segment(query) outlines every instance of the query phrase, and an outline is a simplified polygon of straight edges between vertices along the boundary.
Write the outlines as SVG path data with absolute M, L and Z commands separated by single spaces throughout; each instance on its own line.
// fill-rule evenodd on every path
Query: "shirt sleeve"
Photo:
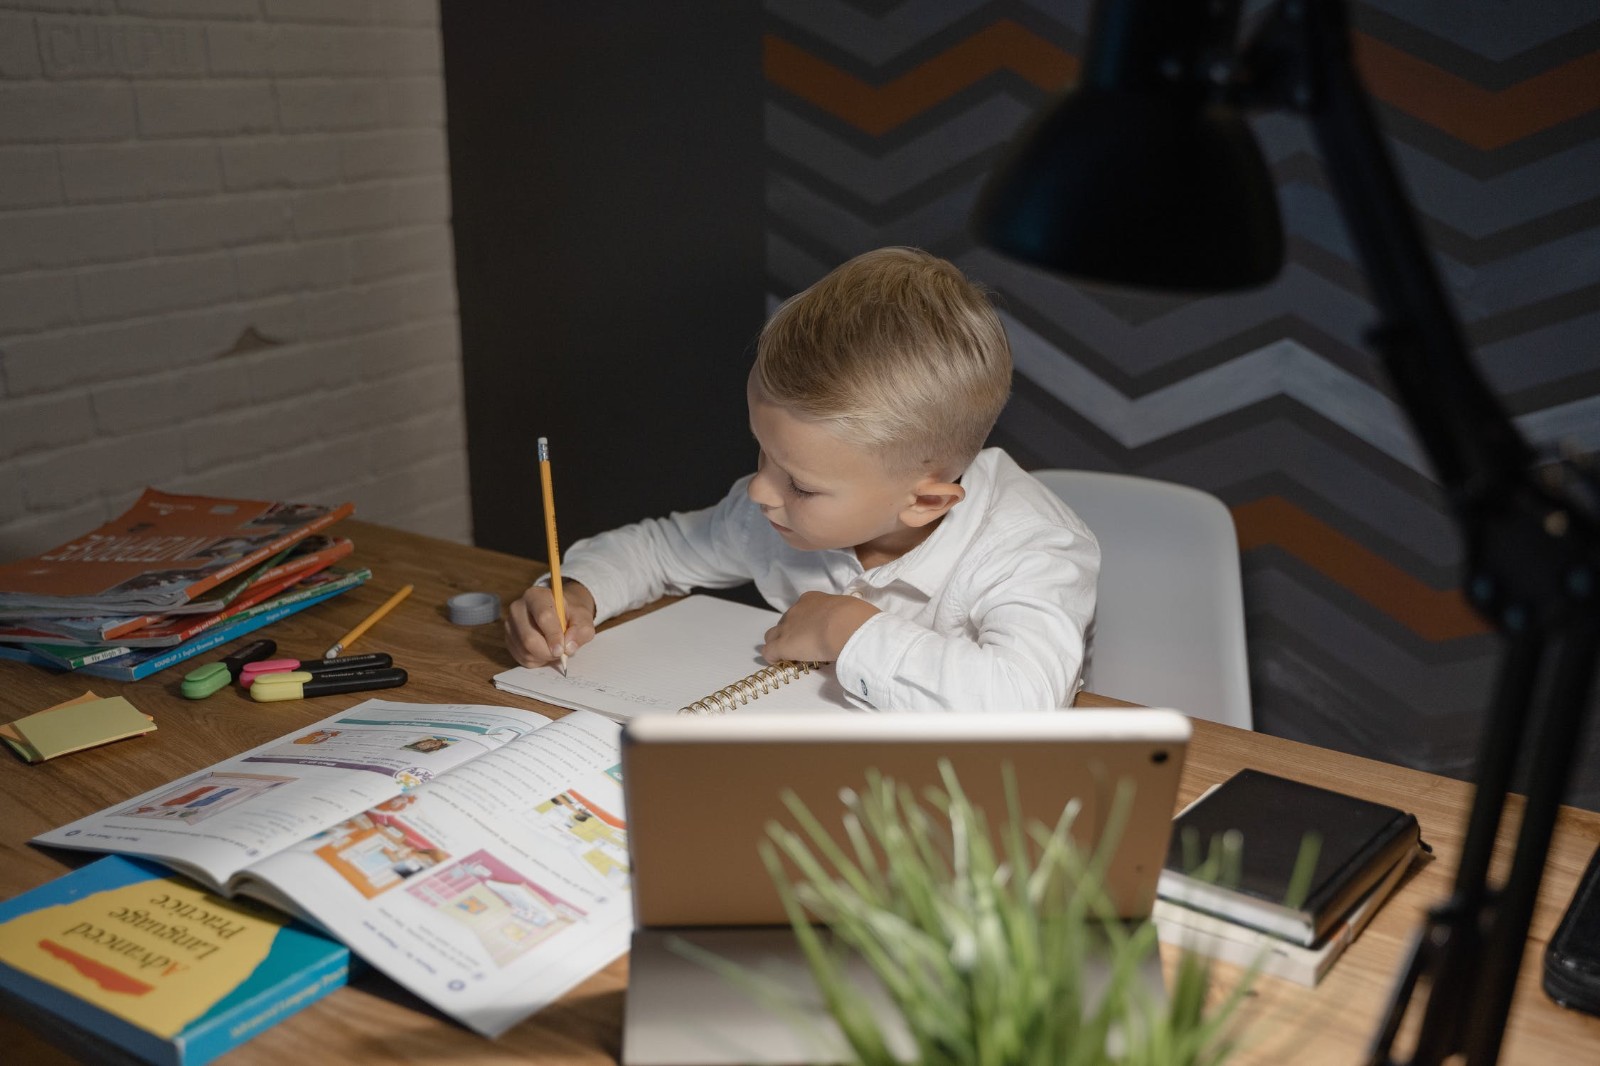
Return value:
M 882 711 L 956 711 L 989 712 L 1048 710 L 1068 706 L 1077 690 L 1086 648 L 1086 634 L 1094 609 L 1100 550 L 1094 540 L 1058 527 L 1020 529 L 1002 545 L 989 545 L 980 560 L 969 561 L 957 579 L 968 603 L 966 632 L 945 635 L 918 623 L 883 611 L 859 628 L 843 648 L 836 665 L 839 681 L 855 697 Z
M 683 595 L 695 588 L 720 588 L 738 585 L 754 576 L 744 548 L 750 538 L 742 532 L 751 508 L 746 494 L 748 476 L 735 483 L 723 500 L 711 507 L 638 522 L 573 543 L 562 556 L 562 577 L 582 583 L 595 598 L 597 623 L 668 595 Z

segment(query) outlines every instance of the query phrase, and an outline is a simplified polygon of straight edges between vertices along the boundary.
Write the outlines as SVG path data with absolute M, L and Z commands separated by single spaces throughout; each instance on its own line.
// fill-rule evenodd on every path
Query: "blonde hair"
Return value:
M 1005 333 L 986 292 L 967 279 L 954 265 L 917 248 L 882 248 L 853 258 L 783 304 L 760 334 L 753 379 L 763 396 L 827 427 L 844 441 L 881 450 L 888 468 L 959 474 L 979 451 L 1008 397 L 1011 377 L 1011 355 Z

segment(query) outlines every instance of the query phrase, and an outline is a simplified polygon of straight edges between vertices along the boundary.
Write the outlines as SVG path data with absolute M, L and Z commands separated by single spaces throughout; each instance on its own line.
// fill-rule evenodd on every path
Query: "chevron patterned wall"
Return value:
M 1068 285 L 975 247 L 965 217 L 996 152 L 1036 108 L 1075 79 L 1089 20 L 1087 0 L 765 0 L 768 300 L 775 304 L 853 254 L 884 244 L 914 244 L 948 257 L 999 293 L 1018 366 L 1015 394 L 996 435 L 1027 467 L 1070 466 L 1136 473 L 1196 485 L 1230 505 L 1241 537 L 1257 723 L 1259 730 L 1460 777 L 1470 777 L 1498 658 L 1497 643 L 1456 592 L 1461 547 L 1437 489 L 1363 337 L 1375 316 L 1306 127 L 1288 115 L 1259 118 L 1256 128 L 1279 185 L 1291 260 L 1274 285 L 1242 296 L 1177 299 Z M 1600 449 L 1600 7 L 1591 0 L 1372 0 L 1351 4 L 1356 57 L 1480 366 L 1532 441 Z M 1600 809 L 1600 723 L 1591 722 L 1571 801 Z

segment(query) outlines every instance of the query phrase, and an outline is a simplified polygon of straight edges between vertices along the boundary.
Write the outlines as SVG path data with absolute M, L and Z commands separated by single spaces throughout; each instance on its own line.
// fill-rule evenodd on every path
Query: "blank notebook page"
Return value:
M 569 673 L 564 678 L 557 667 L 515 668 L 494 677 L 496 687 L 573 709 L 588 709 L 620 720 L 642 714 L 672 713 L 769 666 L 759 654 L 765 632 L 779 619 L 779 613 L 706 596 L 692 596 L 606 630 L 569 657 Z M 801 676 L 739 708 L 736 713 L 807 710 L 847 709 L 851 708 L 829 666 Z

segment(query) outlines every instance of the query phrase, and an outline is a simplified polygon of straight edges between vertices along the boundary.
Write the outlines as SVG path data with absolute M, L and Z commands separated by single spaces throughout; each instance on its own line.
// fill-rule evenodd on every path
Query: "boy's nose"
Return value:
M 778 506 L 781 502 L 781 498 L 768 483 L 764 473 L 758 471 L 752 478 L 747 487 L 747 494 L 751 500 L 764 510 Z

